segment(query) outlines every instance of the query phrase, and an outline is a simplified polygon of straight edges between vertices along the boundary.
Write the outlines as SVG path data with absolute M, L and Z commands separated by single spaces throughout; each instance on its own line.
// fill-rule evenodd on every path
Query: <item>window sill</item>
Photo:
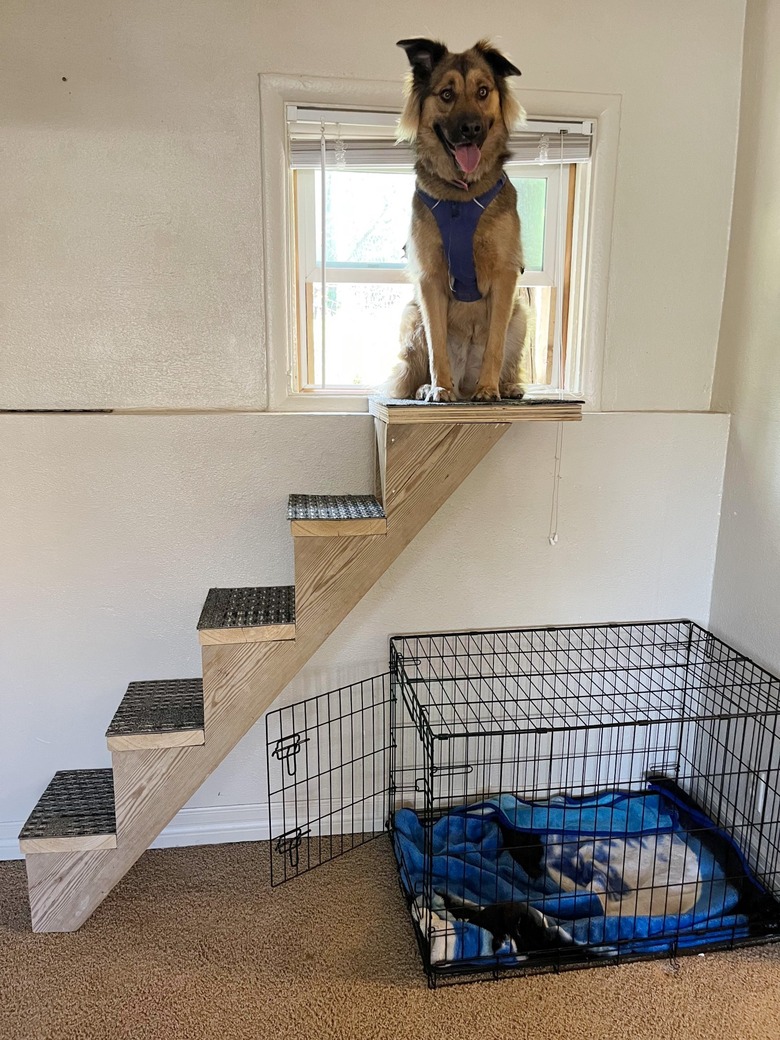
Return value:
M 420 402 L 390 402 L 375 393 L 338 394 L 325 391 L 312 391 L 288 395 L 284 400 L 270 405 L 269 411 L 280 413 L 307 413 L 372 414 L 378 416 L 377 407 L 394 410 L 402 406 L 404 414 L 411 417 L 406 421 L 423 421 L 412 417 L 411 411 L 425 406 Z M 434 410 L 442 412 L 436 417 L 442 421 L 449 410 L 456 409 L 461 412 L 472 409 L 484 416 L 486 409 L 493 409 L 497 418 L 502 409 L 515 415 L 514 409 L 521 409 L 511 421 L 516 421 L 523 416 L 528 418 L 543 419 L 571 418 L 572 406 L 578 411 L 577 418 L 588 408 L 581 395 L 571 392 L 532 388 L 522 402 L 514 401 L 500 402 L 495 405 L 479 402 L 459 402 L 435 404 L 431 409 L 431 417 Z M 560 415 L 556 414 L 556 405 L 560 405 Z M 477 421 L 489 421 L 484 417 Z
M 311 392 L 290 393 L 281 399 L 270 404 L 269 409 L 277 412 L 306 413 L 349 413 L 366 414 L 369 410 L 369 397 L 374 395 L 369 392 L 343 393 L 324 391 L 309 391 Z

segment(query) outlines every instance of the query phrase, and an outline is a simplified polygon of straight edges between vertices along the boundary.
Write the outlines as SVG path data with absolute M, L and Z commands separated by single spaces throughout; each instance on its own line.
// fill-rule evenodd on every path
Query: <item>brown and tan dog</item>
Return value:
M 400 358 L 384 390 L 389 397 L 445 401 L 468 399 L 487 401 L 523 396 L 521 370 L 528 325 L 528 309 L 517 288 L 523 262 L 515 189 L 504 173 L 509 132 L 523 112 L 507 86 L 507 77 L 521 74 L 517 68 L 485 40 L 463 53 L 450 53 L 444 44 L 425 39 L 400 40 L 411 66 L 398 136 L 413 143 L 416 153 L 417 189 L 413 200 L 411 234 L 407 249 L 411 277 L 416 281 L 416 297 L 403 312 Z

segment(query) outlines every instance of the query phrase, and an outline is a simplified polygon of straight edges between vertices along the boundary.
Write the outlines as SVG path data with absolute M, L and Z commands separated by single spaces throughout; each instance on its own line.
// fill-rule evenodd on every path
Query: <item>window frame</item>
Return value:
M 290 412 L 367 412 L 368 395 L 362 390 L 340 393 L 331 390 L 293 391 L 291 381 L 298 306 L 295 286 L 290 276 L 296 249 L 285 111 L 286 103 L 360 108 L 397 113 L 401 90 L 399 82 L 361 81 L 295 77 L 262 73 L 260 80 L 261 147 L 261 187 L 263 239 L 264 342 L 267 379 L 267 402 L 269 409 Z M 572 317 L 584 348 L 566 358 L 566 371 L 571 385 L 579 385 L 588 411 L 597 411 L 600 406 L 607 310 L 607 294 L 620 117 L 620 95 L 523 90 L 520 99 L 534 118 L 595 120 L 594 152 L 580 219 L 587 222 L 579 238 L 588 244 L 588 256 L 572 256 L 572 281 L 577 280 L 578 313 Z

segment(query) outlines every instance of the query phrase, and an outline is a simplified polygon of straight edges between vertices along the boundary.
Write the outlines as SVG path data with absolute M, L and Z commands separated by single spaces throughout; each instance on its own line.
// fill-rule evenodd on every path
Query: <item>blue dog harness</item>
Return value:
M 473 239 L 479 221 L 486 208 L 500 192 L 507 180 L 506 174 L 502 174 L 497 183 L 482 195 L 463 202 L 437 199 L 417 188 L 417 195 L 430 210 L 435 218 L 439 228 L 448 265 L 450 288 L 455 299 L 462 302 L 474 302 L 483 298 L 478 287 L 474 260 Z

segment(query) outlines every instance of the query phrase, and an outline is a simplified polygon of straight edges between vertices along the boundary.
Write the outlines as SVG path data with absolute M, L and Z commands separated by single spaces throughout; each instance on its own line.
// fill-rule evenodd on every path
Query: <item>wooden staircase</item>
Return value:
M 393 561 L 514 422 L 533 420 L 572 421 L 581 418 L 581 402 L 557 401 L 427 405 L 371 401 L 377 436 L 377 496 L 291 496 L 288 515 L 294 540 L 295 585 L 270 588 L 209 590 L 198 625 L 203 667 L 203 678 L 131 683 L 106 733 L 113 768 L 59 772 L 45 791 L 20 834 L 20 845 L 26 857 L 33 930 L 70 931 L 80 926 Z

